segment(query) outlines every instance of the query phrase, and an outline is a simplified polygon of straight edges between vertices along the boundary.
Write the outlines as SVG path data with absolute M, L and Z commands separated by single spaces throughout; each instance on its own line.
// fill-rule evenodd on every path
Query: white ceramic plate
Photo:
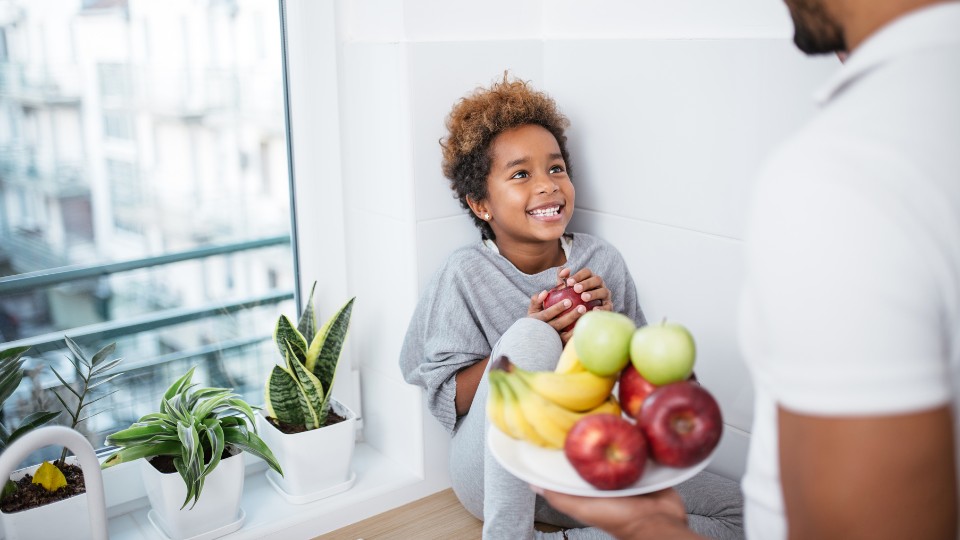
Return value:
M 488 444 L 494 457 L 509 472 L 520 479 L 551 491 L 581 496 L 596 497 L 622 497 L 654 492 L 674 486 L 692 477 L 704 469 L 712 458 L 713 454 L 694 466 L 683 468 L 664 467 L 648 459 L 643 475 L 637 482 L 623 489 L 615 490 L 599 490 L 582 479 L 567 459 L 562 450 L 551 450 L 509 437 L 491 424 L 487 438 Z

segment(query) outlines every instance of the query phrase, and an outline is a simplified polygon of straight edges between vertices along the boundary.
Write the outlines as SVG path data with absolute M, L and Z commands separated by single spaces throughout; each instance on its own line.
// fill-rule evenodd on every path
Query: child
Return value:
M 565 233 L 576 203 L 564 130 L 569 124 L 550 97 L 504 75 L 503 80 L 462 99 L 454 107 L 447 121 L 448 136 L 443 142 L 443 170 L 460 201 L 479 229 L 483 238 L 454 252 L 433 276 L 414 313 L 401 352 L 400 365 L 406 381 L 425 388 L 430 410 L 453 435 L 450 451 L 451 484 L 465 508 L 484 522 L 483 538 L 609 538 L 601 530 L 588 528 L 551 508 L 522 481 L 507 473 L 490 454 L 485 439 L 489 423 L 486 417 L 486 367 L 496 344 L 509 329 L 514 338 L 510 340 L 511 359 L 530 370 L 552 370 L 570 333 L 561 331 L 587 311 L 583 306 L 565 315 L 569 301 L 543 309 L 546 290 L 565 282 L 586 300 L 601 300 L 596 308 L 624 313 L 640 325 L 646 324 L 632 279 L 620 253 L 607 242 L 590 235 Z M 732 521 L 733 537 L 743 537 L 739 525 L 741 500 L 737 483 L 709 474 L 707 490 L 730 492 L 729 500 L 710 505 L 701 516 L 691 516 L 690 525 L 697 531 L 700 517 L 710 523 L 700 531 L 716 534 Z M 556 533 L 533 531 L 534 520 L 572 529 Z M 528 335 L 540 350 L 532 351 L 523 346 Z

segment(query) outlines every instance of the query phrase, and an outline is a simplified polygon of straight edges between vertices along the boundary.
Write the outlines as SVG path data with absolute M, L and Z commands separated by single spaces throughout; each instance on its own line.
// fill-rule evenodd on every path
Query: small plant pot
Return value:
M 83 493 L 72 497 L 31 509 L 10 513 L 0 511 L 0 519 L 3 523 L 3 538 L 7 540 L 48 538 L 71 538 L 79 540 L 93 538 L 88 525 L 89 507 L 87 494 Z M 27 474 L 34 475 L 39 465 L 17 470 L 9 476 L 15 483 Z M 66 460 L 71 465 L 77 465 L 77 461 L 73 456 Z
M 208 539 L 224 535 L 239 529 L 243 523 L 244 514 L 240 507 L 244 481 L 244 464 L 243 453 L 232 447 L 233 455 L 221 461 L 205 479 L 200 497 L 195 506 L 188 505 L 181 510 L 188 491 L 179 473 L 162 473 L 145 459 L 141 461 L 141 475 L 152 509 L 147 518 L 169 539 L 179 540 L 201 536 Z
M 4 540 L 63 538 L 105 540 L 107 536 L 107 521 L 102 476 L 94 450 L 85 437 L 75 430 L 62 426 L 47 426 L 28 433 L 15 441 L 0 456 L 0 480 L 8 477 L 15 481 L 27 474 L 33 474 L 40 465 L 18 470 L 9 475 L 11 468 L 21 462 L 34 450 L 52 445 L 68 447 L 76 456 L 68 458 L 68 463 L 82 467 L 86 492 L 60 501 L 30 509 L 12 513 L 0 512 Z
M 282 477 L 273 470 L 268 470 L 265 475 L 271 484 L 289 503 L 302 504 L 334 495 L 350 489 L 356 478 L 350 467 L 355 444 L 357 414 L 336 400 L 331 400 L 331 409 L 346 420 L 336 424 L 296 434 L 285 434 L 257 412 L 258 434 L 272 450 L 284 472 Z

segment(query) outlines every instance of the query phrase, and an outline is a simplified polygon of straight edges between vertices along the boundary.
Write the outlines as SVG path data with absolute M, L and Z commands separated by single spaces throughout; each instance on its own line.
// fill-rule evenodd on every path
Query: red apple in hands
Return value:
M 688 467 L 700 462 L 709 456 L 719 442 L 722 431 L 722 417 L 718 404 L 711 394 L 698 384 L 686 381 L 659 386 L 646 398 L 636 423 L 647 439 L 651 456 L 659 463 L 673 467 Z
M 632 364 L 628 364 L 621 372 L 618 385 L 618 398 L 623 411 L 630 417 L 636 419 L 645 400 L 657 387 L 642 377 Z
M 567 299 L 571 300 L 571 306 L 560 314 L 561 316 L 567 314 L 581 305 L 585 305 L 588 311 L 601 304 L 601 300 L 597 299 L 588 302 L 584 302 L 580 293 L 575 292 L 574 288 L 561 285 L 549 290 L 543 304 L 544 310 Z M 576 320 L 561 331 L 568 332 L 575 328 Z
M 580 476 L 586 481 L 598 489 L 607 490 L 620 489 L 630 485 L 637 481 L 643 473 L 647 458 L 647 445 L 641 432 L 631 423 L 619 416 L 608 414 L 587 415 L 576 422 L 566 436 L 564 450 L 566 457 Z

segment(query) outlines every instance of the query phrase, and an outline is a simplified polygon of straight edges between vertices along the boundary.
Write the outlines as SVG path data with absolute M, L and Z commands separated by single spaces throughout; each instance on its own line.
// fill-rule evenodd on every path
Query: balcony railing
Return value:
M 42 193 L 53 196 L 62 196 L 82 193 L 89 190 L 89 183 L 82 162 L 42 157 L 36 147 L 21 145 L 0 146 L 0 182 L 26 186 L 33 190 L 41 190 Z
M 71 64 L 53 65 L 10 63 L 2 63 L 0 67 L 0 94 L 21 101 L 36 105 L 79 105 L 82 96 L 79 66 Z
M 270 307 L 295 298 L 292 288 L 273 288 L 241 296 L 204 301 L 195 297 L 181 304 L 177 294 L 171 293 L 166 302 L 148 301 L 150 291 L 136 289 L 147 296 L 130 298 L 149 304 L 144 311 L 57 331 L 50 330 L 0 344 L 0 349 L 29 346 L 31 385 L 23 384 L 2 412 L 14 423 L 34 410 L 41 396 L 51 399 L 50 391 L 60 385 L 44 365 L 56 366 L 61 373 L 71 373 L 62 354 L 65 334 L 89 350 L 111 341 L 118 342 L 117 354 L 125 358 L 121 366 L 124 376 L 107 404 L 110 412 L 98 417 L 98 421 L 83 428 L 95 446 L 102 445 L 105 434 L 135 420 L 175 377 L 191 366 L 200 365 L 213 385 L 232 387 L 246 399 L 255 401 L 262 391 L 261 381 L 275 351 L 269 348 L 276 308 Z M 120 274 L 158 270 L 166 266 L 281 247 L 290 245 L 289 234 L 200 247 L 162 255 L 102 264 L 63 267 L 0 278 L 0 299 L 13 300 L 32 296 L 42 290 L 60 291 L 60 300 L 74 290 L 85 291 L 84 286 L 103 278 Z M 175 279 L 169 286 L 177 287 Z

